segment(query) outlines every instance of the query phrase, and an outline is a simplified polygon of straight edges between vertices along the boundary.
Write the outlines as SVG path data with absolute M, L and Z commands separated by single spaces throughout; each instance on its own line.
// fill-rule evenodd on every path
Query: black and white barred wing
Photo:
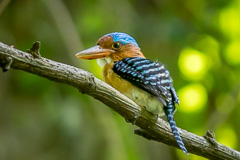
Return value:
M 183 151 L 184 153 L 188 154 L 187 149 L 186 149 L 178 131 L 177 128 L 173 115 L 175 111 L 175 107 L 174 102 L 179 103 L 179 99 L 177 95 L 175 90 L 172 85 L 172 81 L 169 74 L 169 71 L 165 69 L 164 65 L 161 64 L 156 62 L 153 62 L 144 58 L 135 57 L 131 58 L 126 58 L 120 61 L 115 62 L 114 64 L 113 71 L 122 77 L 130 82 L 134 85 L 139 87 L 153 95 L 159 98 L 159 100 L 163 103 L 164 107 L 164 111 L 167 117 L 167 119 L 169 123 L 175 138 L 179 146 Z
M 136 86 L 150 93 L 155 96 L 159 97 L 164 106 L 166 106 L 168 102 L 174 102 L 179 103 L 179 100 L 175 90 L 172 85 L 172 79 L 170 78 L 169 71 L 165 69 L 164 65 L 156 62 L 153 62 L 147 59 L 138 57 L 132 57 L 130 58 L 126 58 L 120 61 L 115 62 L 114 64 L 113 71 Z

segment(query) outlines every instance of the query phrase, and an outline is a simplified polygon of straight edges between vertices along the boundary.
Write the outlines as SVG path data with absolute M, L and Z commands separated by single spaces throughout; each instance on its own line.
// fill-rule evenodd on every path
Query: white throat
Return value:
M 105 57 L 107 58 L 97 59 L 97 64 L 101 67 L 103 67 L 107 64 L 113 61 L 112 60 L 110 57 Z

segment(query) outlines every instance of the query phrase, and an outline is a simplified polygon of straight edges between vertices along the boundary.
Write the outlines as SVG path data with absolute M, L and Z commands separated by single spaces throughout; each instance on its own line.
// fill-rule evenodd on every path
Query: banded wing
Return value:
M 170 78 L 169 71 L 165 68 L 163 64 L 157 62 L 153 62 L 147 59 L 138 57 L 133 57 L 129 58 L 126 58 L 120 61 L 115 62 L 114 64 L 113 71 L 123 78 L 127 80 L 133 84 L 134 85 L 146 91 L 159 98 L 165 107 L 166 106 L 168 102 L 173 102 L 179 103 L 179 99 L 174 88 L 173 87 L 172 83 L 172 79 Z

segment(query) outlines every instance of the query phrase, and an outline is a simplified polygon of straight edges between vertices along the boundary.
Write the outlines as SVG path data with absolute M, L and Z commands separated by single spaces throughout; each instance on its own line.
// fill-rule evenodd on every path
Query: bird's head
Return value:
M 134 38 L 125 33 L 115 32 L 104 35 L 105 36 L 101 37 L 97 42 L 97 45 L 79 52 L 79 53 L 76 54 L 77 58 L 84 59 L 108 59 L 108 63 L 121 60 L 127 57 L 144 57 L 137 43 Z

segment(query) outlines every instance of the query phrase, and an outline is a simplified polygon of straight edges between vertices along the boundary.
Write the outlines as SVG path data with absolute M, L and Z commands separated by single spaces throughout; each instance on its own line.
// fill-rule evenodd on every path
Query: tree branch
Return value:
M 28 53 L 21 51 L 0 42 L 0 66 L 5 72 L 10 68 L 21 70 L 61 83 L 67 84 L 76 88 L 81 92 L 89 95 L 102 102 L 117 112 L 129 122 L 141 128 L 136 130 L 135 133 L 149 139 L 161 142 L 179 148 L 172 134 L 168 123 L 154 115 L 153 115 L 145 110 L 141 110 L 139 106 L 116 90 L 107 84 L 98 79 L 88 72 L 78 68 L 41 57 L 38 53 L 38 48 L 36 48 L 37 44 L 35 43 Z M 208 131 L 204 137 L 198 136 L 185 130 L 178 128 L 184 143 L 189 152 L 209 159 L 240 160 L 240 152 L 232 149 L 221 144 L 216 141 L 212 132 Z

